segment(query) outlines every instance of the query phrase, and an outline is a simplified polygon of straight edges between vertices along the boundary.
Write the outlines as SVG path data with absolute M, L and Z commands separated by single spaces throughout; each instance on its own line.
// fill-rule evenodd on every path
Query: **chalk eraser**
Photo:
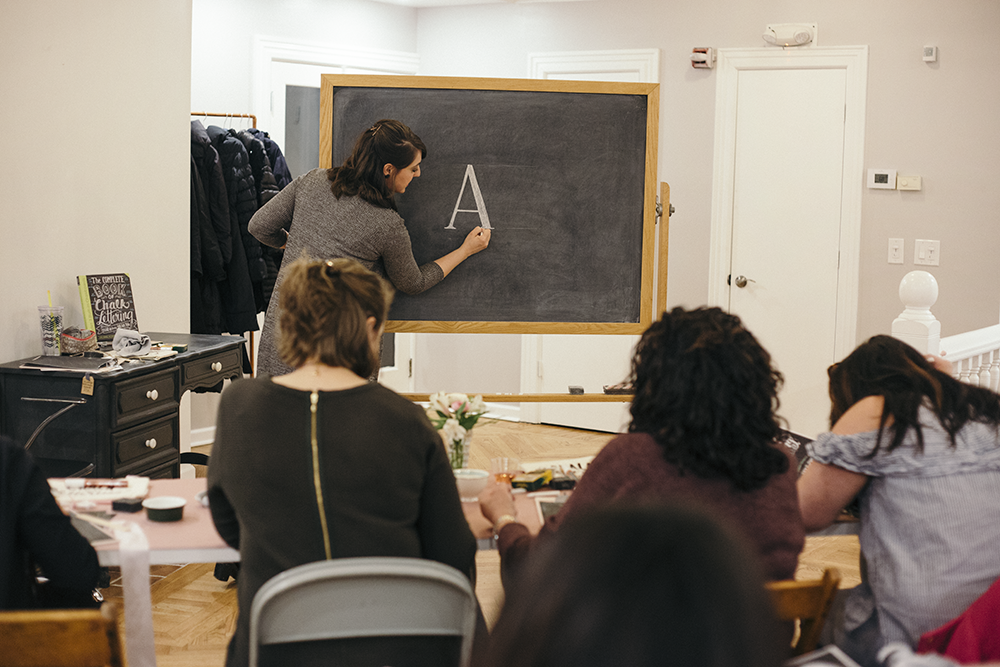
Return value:
M 584 389 L 582 386 L 571 385 L 569 388 L 569 393 L 576 395 L 584 393 Z
M 142 499 L 138 498 L 129 498 L 125 499 L 117 499 L 112 501 L 112 509 L 116 511 L 133 513 L 141 511 L 142 507 Z
M 187 351 L 189 345 L 185 344 L 173 344 L 170 348 L 179 353 Z

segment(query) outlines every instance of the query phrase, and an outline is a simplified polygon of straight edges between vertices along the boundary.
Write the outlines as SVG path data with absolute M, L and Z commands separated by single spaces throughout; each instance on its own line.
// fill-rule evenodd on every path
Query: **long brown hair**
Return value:
M 417 156 L 426 157 L 426 146 L 412 130 L 401 122 L 390 119 L 383 119 L 378 121 L 359 136 L 350 155 L 340 167 L 328 169 L 327 174 L 333 193 L 338 200 L 341 196 L 358 196 L 376 206 L 396 210 L 395 201 L 383 170 L 385 164 L 390 164 L 397 169 L 404 169 L 413 163 Z
M 861 344 L 844 360 L 829 367 L 829 391 L 832 404 L 830 422 L 831 428 L 851 406 L 867 396 L 882 396 L 884 401 L 877 440 L 870 456 L 875 456 L 887 431 L 892 435 L 886 451 L 891 451 L 900 445 L 911 428 L 916 433 L 918 450 L 922 451 L 924 440 L 918 413 L 921 406 L 926 405 L 933 411 L 948 434 L 951 446 L 955 446 L 956 435 L 970 420 L 1000 426 L 1000 395 L 987 389 L 964 383 L 937 369 L 914 348 L 906 343 L 890 336 L 878 335 Z
M 312 260 L 304 256 L 291 264 L 280 288 L 281 310 L 278 350 L 283 361 L 295 368 L 314 358 L 327 365 L 348 368 L 361 377 L 370 377 L 377 369 L 379 361 L 377 350 L 373 349 L 368 333 L 368 317 L 375 317 L 375 330 L 380 329 L 386 319 L 394 291 L 385 280 L 352 259 Z

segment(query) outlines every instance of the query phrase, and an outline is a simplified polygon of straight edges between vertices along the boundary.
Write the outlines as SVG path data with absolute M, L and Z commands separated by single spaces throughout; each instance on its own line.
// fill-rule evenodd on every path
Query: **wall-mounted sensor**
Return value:
M 897 174 L 895 169 L 868 169 L 867 187 L 873 189 L 896 189 L 896 178 Z
M 713 48 L 709 47 L 698 47 L 694 48 L 690 57 L 693 68 L 706 68 L 710 69 L 714 67 L 715 59 L 715 53 Z
M 938 46 L 923 46 L 923 62 L 936 62 L 938 58 Z

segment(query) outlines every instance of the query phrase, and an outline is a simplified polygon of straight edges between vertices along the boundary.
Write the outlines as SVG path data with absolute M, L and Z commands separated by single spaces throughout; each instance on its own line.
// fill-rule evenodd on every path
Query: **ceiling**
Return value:
M 400 6 L 419 8 L 442 7 L 469 5 L 504 4 L 517 4 L 540 3 L 563 2 L 580 1 L 578 0 L 375 0 L 373 1 Z

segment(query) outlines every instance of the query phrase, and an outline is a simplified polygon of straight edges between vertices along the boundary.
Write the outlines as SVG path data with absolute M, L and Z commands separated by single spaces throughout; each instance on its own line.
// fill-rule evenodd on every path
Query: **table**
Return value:
M 126 611 L 126 645 L 129 663 L 137 667 L 154 667 L 156 662 L 152 631 L 152 611 L 148 585 L 148 564 L 172 564 L 198 562 L 235 562 L 240 560 L 239 552 L 226 545 L 216 530 L 208 508 L 202 505 L 196 496 L 207 488 L 206 478 L 176 479 L 152 479 L 147 497 L 166 496 L 179 496 L 186 499 L 182 519 L 175 522 L 155 522 L 148 519 L 144 512 L 115 514 L 113 521 L 133 525 L 141 529 L 148 543 L 148 561 L 144 572 L 138 571 L 129 576 L 124 572 L 128 565 L 118 543 L 103 544 L 95 547 L 101 566 L 123 566 L 123 593 Z M 462 502 L 464 513 L 481 549 L 495 549 L 491 524 L 481 513 L 478 502 Z M 545 492 L 532 494 L 516 493 L 515 503 L 518 519 L 536 534 L 541 526 L 534 498 Z
M 542 491 L 531 493 L 526 493 L 515 491 L 514 495 L 515 507 L 515 512 L 518 522 L 524 524 L 533 535 L 538 533 L 542 525 L 535 498 L 558 495 L 558 492 Z M 463 511 L 471 529 L 477 540 L 478 549 L 483 550 L 495 549 L 496 547 L 493 537 L 493 526 L 482 514 L 478 501 L 462 502 Z
M 83 371 L 47 371 L 19 368 L 27 359 L 0 364 L 0 431 L 30 450 L 46 477 L 65 477 L 84 472 L 95 477 L 120 477 L 130 474 L 151 477 L 178 477 L 180 448 L 179 406 L 182 395 L 189 390 L 213 388 L 226 379 L 242 377 L 242 357 L 240 347 L 246 340 L 239 336 L 146 332 L 152 341 L 187 345 L 187 350 L 162 360 L 131 364 L 121 370 L 90 374 L 94 385 L 87 390 Z
M 114 519 L 135 524 L 141 528 L 149 543 L 149 563 L 154 564 L 165 564 L 215 562 L 236 562 L 240 560 L 239 552 L 225 544 L 215 528 L 208 508 L 201 505 L 195 496 L 206 489 L 206 479 L 151 479 L 148 497 L 163 496 L 180 496 L 187 500 L 182 519 L 176 522 L 155 522 L 148 519 L 144 512 L 130 513 L 116 513 Z M 478 502 L 462 502 L 464 514 L 481 549 L 495 548 L 492 537 L 492 525 L 481 513 Z M 548 495 L 542 492 L 533 494 L 516 493 L 514 497 L 518 519 L 534 534 L 541 528 L 534 497 Z M 116 543 L 96 546 L 101 566 L 120 565 L 120 555 Z
M 151 479 L 148 497 L 165 496 L 178 496 L 186 499 L 182 519 L 175 522 L 157 522 L 148 520 L 144 511 L 135 513 L 116 513 L 114 519 L 135 524 L 141 528 L 149 544 L 149 564 L 172 564 L 218 562 L 235 562 L 240 560 L 239 552 L 226 545 L 216 530 L 208 508 L 202 505 L 195 496 L 206 489 L 206 480 L 202 478 L 189 479 Z M 106 544 L 95 547 L 101 566 L 121 565 L 121 556 L 117 544 Z

